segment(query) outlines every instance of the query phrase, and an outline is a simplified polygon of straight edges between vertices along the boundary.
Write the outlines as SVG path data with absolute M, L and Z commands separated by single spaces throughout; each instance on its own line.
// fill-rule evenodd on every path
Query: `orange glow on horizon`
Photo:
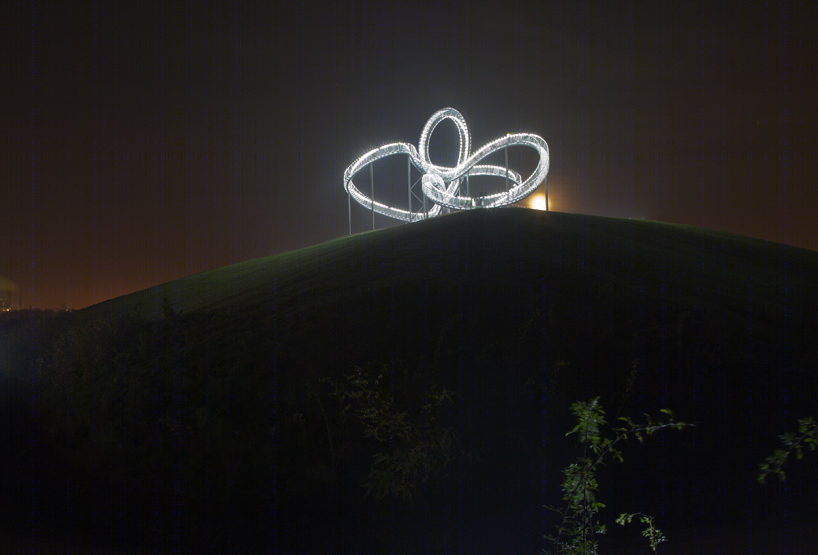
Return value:
M 531 209 L 541 210 L 546 210 L 547 208 L 546 203 L 546 199 L 544 195 L 536 195 L 532 197 L 529 205 Z

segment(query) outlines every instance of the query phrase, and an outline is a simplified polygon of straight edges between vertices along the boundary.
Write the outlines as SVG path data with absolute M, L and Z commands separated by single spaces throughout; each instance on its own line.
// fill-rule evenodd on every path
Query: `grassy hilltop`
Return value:
M 571 402 L 599 396 L 610 416 L 638 416 L 667 406 L 696 427 L 625 451 L 626 464 L 604 469 L 611 517 L 623 511 L 653 512 L 665 528 L 774 520 L 783 509 L 815 506 L 815 461 L 804 460 L 791 477 L 792 489 L 760 488 L 753 480 L 758 462 L 776 446 L 776 436 L 792 428 L 798 417 L 815 413 L 818 360 L 818 252 L 698 228 L 652 222 L 507 208 L 456 213 L 426 221 L 348 237 L 191 276 L 35 324 L 6 327 L 0 337 L 5 375 L 18 385 L 10 413 L 20 425 L 5 442 L 11 458 L 4 471 L 1 514 L 12 529 L 39 517 L 31 532 L 77 540 L 82 529 L 97 542 L 103 529 L 109 540 L 169 550 L 241 547 L 323 552 L 355 545 L 367 552 L 432 545 L 444 552 L 535 552 L 544 533 L 541 504 L 559 504 L 559 470 L 573 458 L 574 438 L 565 438 Z

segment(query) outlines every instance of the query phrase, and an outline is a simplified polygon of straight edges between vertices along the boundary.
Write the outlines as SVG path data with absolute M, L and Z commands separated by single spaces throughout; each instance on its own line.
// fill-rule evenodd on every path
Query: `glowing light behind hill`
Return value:
M 545 196 L 543 195 L 530 196 L 531 200 L 529 206 L 529 207 L 538 210 L 547 210 L 548 208 Z

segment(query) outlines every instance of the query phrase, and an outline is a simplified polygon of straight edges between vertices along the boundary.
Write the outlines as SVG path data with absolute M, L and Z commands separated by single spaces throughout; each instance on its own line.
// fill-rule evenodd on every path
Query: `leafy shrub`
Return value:
M 597 534 L 606 534 L 606 526 L 597 519 L 597 513 L 606 506 L 597 500 L 595 494 L 598 490 L 596 475 L 597 469 L 609 457 L 623 463 L 622 454 L 617 445 L 633 436 L 642 443 L 645 438 L 665 429 L 682 429 L 690 424 L 675 421 L 673 413 L 668 409 L 661 410 L 662 420 L 655 421 L 647 414 L 646 423 L 641 425 L 626 417 L 619 417 L 616 424 L 609 426 L 598 397 L 586 402 L 575 402 L 570 409 L 578 423 L 565 435 L 577 434 L 579 442 L 583 445 L 583 454 L 563 470 L 564 478 L 562 483 L 563 499 L 566 503 L 563 508 L 547 507 L 561 516 L 562 520 L 557 529 L 557 536 L 545 536 L 553 545 L 556 555 L 578 554 L 589 555 L 598 553 Z M 648 526 L 645 534 L 655 552 L 657 544 L 664 540 L 664 535 L 654 525 L 652 517 L 639 513 L 621 515 L 617 521 L 621 524 L 628 523 L 638 514 Z M 605 426 L 609 427 L 609 437 L 604 437 Z
M 802 459 L 804 446 L 814 451 L 818 445 L 818 425 L 812 417 L 805 417 L 798 420 L 797 432 L 787 432 L 778 436 L 783 448 L 778 448 L 759 465 L 758 481 L 763 484 L 769 474 L 775 474 L 781 482 L 787 478 L 783 469 L 787 462 L 791 453 L 795 451 L 796 459 Z
M 374 441 L 376 449 L 364 487 L 368 496 L 372 491 L 379 500 L 387 497 L 410 500 L 416 497 L 421 484 L 428 481 L 433 474 L 444 474 L 455 456 L 456 438 L 451 428 L 440 425 L 438 421 L 442 405 L 453 402 L 447 389 L 431 382 L 424 393 L 426 403 L 420 406 L 419 412 L 406 405 L 399 407 L 395 400 L 394 394 L 384 390 L 384 371 L 393 372 L 397 366 L 393 364 L 383 369 L 373 381 L 358 366 L 346 378 L 345 386 L 337 390 L 336 394 L 343 407 L 344 414 L 354 413 L 363 429 L 363 437 Z

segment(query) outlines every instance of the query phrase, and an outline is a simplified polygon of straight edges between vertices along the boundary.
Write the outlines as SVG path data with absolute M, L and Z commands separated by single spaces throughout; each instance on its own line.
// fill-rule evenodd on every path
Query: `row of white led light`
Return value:
M 483 207 L 490 208 L 508 205 L 520 201 L 532 193 L 546 177 L 549 169 L 549 153 L 547 143 L 539 136 L 527 133 L 511 134 L 491 142 L 469 156 L 470 138 L 464 117 L 454 108 L 446 108 L 435 113 L 425 125 L 419 141 L 419 150 L 409 143 L 393 143 L 372 150 L 359 158 L 344 171 L 344 187 L 347 193 L 361 205 L 380 214 L 404 221 L 415 221 L 438 215 L 443 207 L 461 210 Z M 422 191 L 435 205 L 427 211 L 414 212 L 385 205 L 362 193 L 353 183 L 352 178 L 358 171 L 379 159 L 396 154 L 406 154 L 413 166 L 422 172 Z M 458 164 L 454 167 L 438 166 L 429 160 L 429 139 L 436 126 L 445 119 L 451 119 L 456 125 L 459 136 Z M 477 165 L 478 161 L 500 150 L 517 145 L 533 147 L 540 154 L 537 167 L 528 179 L 522 181 L 521 175 L 505 167 L 489 165 Z M 460 185 L 466 177 L 477 175 L 501 176 L 514 185 L 506 191 L 489 195 L 471 196 L 461 194 Z

